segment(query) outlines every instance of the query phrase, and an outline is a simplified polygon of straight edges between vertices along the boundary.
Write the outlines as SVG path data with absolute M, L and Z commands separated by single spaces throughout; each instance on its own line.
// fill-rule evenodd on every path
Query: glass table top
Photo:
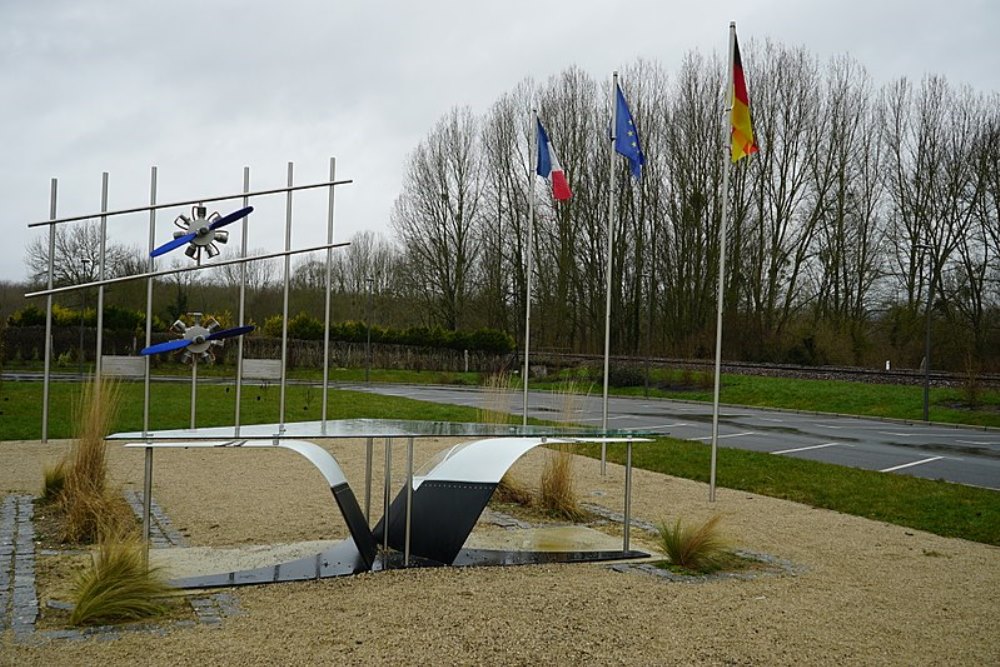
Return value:
M 146 433 L 140 431 L 116 433 L 108 436 L 107 440 L 214 440 L 230 438 L 255 439 L 350 438 L 457 437 L 554 437 L 597 439 L 627 439 L 651 434 L 639 431 L 577 427 L 558 425 L 523 425 L 384 419 L 347 419 L 322 421 L 288 422 L 281 427 L 277 424 L 240 425 L 239 429 L 233 426 L 159 430 Z

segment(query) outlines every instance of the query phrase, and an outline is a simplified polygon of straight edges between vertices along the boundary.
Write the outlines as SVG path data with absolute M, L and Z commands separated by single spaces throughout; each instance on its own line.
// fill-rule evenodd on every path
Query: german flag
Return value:
M 754 138 L 749 106 L 749 101 L 738 43 L 734 33 L 733 65 L 732 70 L 733 79 L 732 86 L 732 104 L 731 121 L 732 125 L 731 138 L 731 156 L 734 163 L 742 158 L 759 151 Z

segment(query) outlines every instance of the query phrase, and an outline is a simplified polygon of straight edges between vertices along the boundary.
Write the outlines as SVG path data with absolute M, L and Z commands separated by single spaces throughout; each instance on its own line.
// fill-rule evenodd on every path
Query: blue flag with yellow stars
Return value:
M 637 180 L 641 177 L 641 168 L 645 162 L 645 158 L 641 148 L 638 132 L 620 86 L 616 86 L 615 141 L 615 151 L 629 159 L 631 172 Z

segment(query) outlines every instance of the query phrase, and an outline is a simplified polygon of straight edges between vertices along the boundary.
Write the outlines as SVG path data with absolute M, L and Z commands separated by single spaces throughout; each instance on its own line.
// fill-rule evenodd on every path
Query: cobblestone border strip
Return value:
M 11 591 L 13 582 L 13 571 L 15 552 L 15 538 L 17 507 L 16 496 L 10 495 L 5 497 L 0 505 L 0 633 L 4 632 L 10 624 Z
M 786 575 L 791 576 L 797 576 L 807 571 L 808 568 L 768 554 L 744 550 L 737 550 L 732 552 L 741 557 L 766 565 L 766 569 L 720 572 L 704 575 L 685 575 L 661 568 L 649 563 L 619 563 L 608 565 L 609 569 L 620 573 L 636 572 L 678 583 L 688 583 L 695 584 L 726 580 L 753 580 L 761 577 Z
M 609 509 L 600 505 L 585 502 L 580 504 L 583 509 L 608 521 L 620 524 L 624 524 L 624 513 L 614 510 Z M 658 534 L 658 529 L 653 523 L 633 517 L 630 520 L 630 526 L 654 534 Z
M 150 543 L 152 548 L 166 548 L 174 546 L 187 546 L 187 541 L 181 534 L 174 529 L 170 520 L 153 498 L 150 504 L 150 516 L 151 520 L 150 533 Z M 124 494 L 126 499 L 136 516 L 141 520 L 143 515 L 143 500 L 141 492 L 134 490 L 126 490 Z
M 79 641 L 93 638 L 99 641 L 110 641 L 133 633 L 147 633 L 165 637 L 172 630 L 195 627 L 201 624 L 218 627 L 226 617 L 241 616 L 243 612 L 235 595 L 227 591 L 188 598 L 197 620 L 185 620 L 168 623 L 136 623 L 125 625 L 104 625 L 78 629 L 51 630 L 37 633 L 36 637 L 43 640 L 56 640 Z
M 33 510 L 32 497 L 27 495 L 19 495 L 14 497 L 16 505 L 16 520 L 13 544 L 13 576 L 11 592 L 11 628 L 14 632 L 16 640 L 22 641 L 30 637 L 34 631 L 39 609 L 36 591 L 35 566 L 35 533 L 33 523 Z
M 112 640 L 129 633 L 144 632 L 162 636 L 172 630 L 200 625 L 219 626 L 224 618 L 243 615 L 238 599 L 233 593 L 225 591 L 188 598 L 197 620 L 186 620 L 160 624 L 154 623 L 94 626 L 89 628 L 36 631 L 35 625 L 39 615 L 39 603 L 36 584 L 36 558 L 33 496 L 12 494 L 3 497 L 0 503 L 0 633 L 12 628 L 17 643 L 36 643 L 49 640 L 82 640 L 94 638 L 100 641 Z M 160 547 L 181 546 L 186 540 L 173 529 L 167 517 L 155 503 L 150 506 L 155 528 L 159 533 Z M 126 494 L 126 498 L 140 517 L 142 510 L 141 496 L 134 491 Z M 51 607 L 69 609 L 70 605 L 49 602 Z

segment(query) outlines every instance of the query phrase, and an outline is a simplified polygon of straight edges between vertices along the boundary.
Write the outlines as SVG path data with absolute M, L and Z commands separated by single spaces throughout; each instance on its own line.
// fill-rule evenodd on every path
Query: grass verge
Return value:
M 955 537 L 1000 546 L 1000 492 L 939 481 L 851 468 L 830 464 L 728 448 L 719 448 L 717 482 L 720 487 L 742 490 L 926 531 L 947 537 Z M 705 444 L 661 437 L 654 442 L 633 444 L 633 464 L 637 467 L 678 477 L 708 482 L 711 449 Z M 608 460 L 624 464 L 626 448 L 621 444 L 608 445 Z M 584 445 L 578 451 L 594 458 L 600 458 L 600 445 Z

